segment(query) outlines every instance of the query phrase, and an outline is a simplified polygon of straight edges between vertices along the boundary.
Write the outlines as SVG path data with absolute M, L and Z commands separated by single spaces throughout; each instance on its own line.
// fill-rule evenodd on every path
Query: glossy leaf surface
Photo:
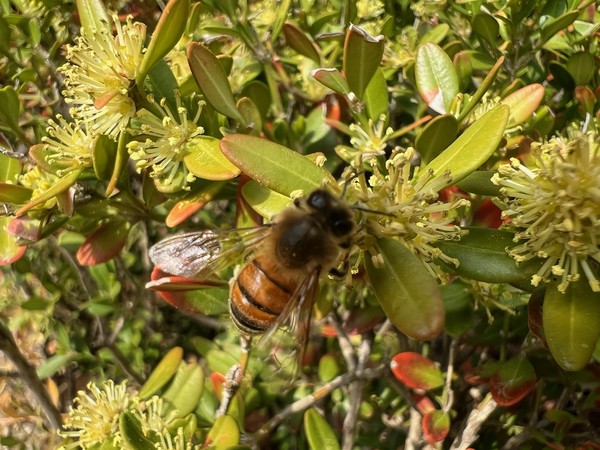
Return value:
M 344 73 L 350 89 L 360 99 L 362 99 L 364 92 L 380 64 L 384 48 L 384 39 L 382 35 L 374 37 L 370 35 L 362 29 L 351 24 L 347 32 L 344 46 L 343 65 Z
M 123 437 L 124 450 L 155 450 L 156 448 L 153 442 L 145 436 L 139 419 L 130 411 L 123 411 L 119 418 L 119 427 L 121 434 Z
M 391 365 L 391 369 L 396 378 L 408 387 L 412 389 L 429 390 L 435 389 L 442 386 L 444 382 L 443 376 L 441 372 L 431 360 L 418 353 L 410 352 L 404 352 L 396 355 L 392 358 Z
M 290 205 L 292 201 L 290 197 L 280 194 L 261 185 L 255 181 L 251 180 L 243 186 L 242 191 L 244 198 L 252 209 L 268 220 L 270 220 L 282 211 L 286 207 Z
M 440 289 L 436 282 L 418 258 L 406 247 L 392 238 L 384 238 L 377 241 L 376 247 L 382 256 L 384 261 L 383 267 L 377 269 L 369 257 L 365 260 L 368 278 L 375 294 L 386 315 L 395 327 L 408 336 L 419 340 L 432 338 L 441 332 L 444 324 L 444 312 Z
M 333 91 L 342 95 L 346 95 L 350 92 L 350 88 L 345 78 L 341 74 L 338 69 L 334 68 L 323 68 L 321 69 L 317 69 L 312 72 L 312 76 L 319 82 Z
M 240 431 L 235 419 L 228 415 L 224 415 L 217 418 L 213 426 L 209 431 L 205 442 L 205 446 L 211 449 L 218 450 L 227 450 L 239 444 L 240 436 Z
M 508 106 L 499 106 L 489 111 L 476 121 L 445 150 L 432 161 L 420 170 L 419 175 L 431 170 L 434 174 L 434 179 L 441 176 L 447 170 L 451 172 L 452 180 L 447 186 L 457 183 L 469 174 L 479 168 L 493 153 L 501 141 L 508 118 L 509 110 Z
M 442 48 L 433 43 L 425 43 L 418 48 L 415 63 L 415 76 L 419 93 L 428 106 L 435 111 L 441 114 L 449 112 L 449 108 L 453 99 L 459 91 L 458 84 L 458 77 L 451 60 Z
M 180 347 L 174 347 L 165 355 L 154 369 L 138 393 L 139 398 L 143 400 L 149 398 L 170 381 L 177 371 L 183 357 L 183 349 Z
M 508 125 L 512 126 L 520 124 L 529 119 L 539 106 L 544 96 L 544 87 L 540 84 L 531 84 L 516 91 L 503 99 L 502 104 L 509 106 L 510 110 Z
M 339 450 L 340 448 L 337 437 L 327 421 L 325 419 L 316 409 L 310 408 L 304 412 L 304 428 L 307 438 L 310 450 Z
M 503 406 L 510 406 L 516 404 L 530 393 L 534 388 L 537 381 L 534 369 L 530 362 L 526 359 L 520 356 L 501 363 L 500 367 L 493 375 L 490 381 L 490 388 L 492 396 L 498 405 Z
M 327 172 L 303 156 L 279 144 L 260 138 L 246 135 L 232 134 L 224 137 L 221 141 L 221 149 L 227 158 L 244 172 L 264 186 L 281 194 L 289 196 L 293 192 L 300 189 L 307 193 L 321 186 L 324 180 L 331 177 Z
M 182 159 L 189 171 L 200 178 L 213 181 L 226 180 L 233 178 L 240 173 L 240 169 L 235 166 L 224 156 L 219 147 L 219 140 L 209 136 L 197 136 L 187 146 L 189 153 Z
M 600 293 L 593 292 L 585 280 L 580 280 L 570 284 L 565 293 L 559 292 L 555 284 L 547 285 L 543 306 L 543 328 L 545 337 L 552 356 L 562 369 L 569 371 L 577 371 L 583 369 L 589 362 L 600 336 Z

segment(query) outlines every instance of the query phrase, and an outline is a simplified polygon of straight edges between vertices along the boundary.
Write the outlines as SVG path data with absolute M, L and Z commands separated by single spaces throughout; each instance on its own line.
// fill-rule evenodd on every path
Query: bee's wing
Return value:
M 176 235 L 167 238 L 159 242 L 150 248 L 149 255 L 152 262 L 160 269 L 168 274 L 190 278 L 200 274 L 207 275 L 230 265 L 234 258 L 241 260 L 249 253 L 256 244 L 265 238 L 269 230 L 269 225 L 254 228 L 227 230 L 206 230 Z
M 285 308 L 274 323 L 267 329 L 259 341 L 259 347 L 265 344 L 282 325 L 288 324 L 295 337 L 297 348 L 296 363 L 297 361 L 296 371 L 301 369 L 307 345 L 309 341 L 310 328 L 310 324 L 313 306 L 319 293 L 319 284 L 320 270 L 315 270 L 308 273 L 291 297 Z

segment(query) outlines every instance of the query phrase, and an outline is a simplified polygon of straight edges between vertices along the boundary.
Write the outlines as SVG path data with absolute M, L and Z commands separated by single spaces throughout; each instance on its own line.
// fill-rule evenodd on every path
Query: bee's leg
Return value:
M 344 278 L 348 272 L 349 268 L 349 264 L 348 260 L 344 260 L 342 264 L 338 267 L 337 268 L 335 267 L 329 270 L 329 275 L 335 278 L 340 279 Z
M 223 387 L 220 405 L 216 413 L 216 417 L 220 417 L 226 413 L 231 400 L 236 393 L 245 374 L 248 363 L 251 346 L 252 336 L 241 334 L 241 354 L 239 363 L 231 367 L 227 374 Z

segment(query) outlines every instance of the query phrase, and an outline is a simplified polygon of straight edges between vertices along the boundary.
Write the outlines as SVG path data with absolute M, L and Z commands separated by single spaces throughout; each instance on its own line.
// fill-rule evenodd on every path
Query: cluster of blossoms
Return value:
M 600 292 L 600 282 L 594 273 L 600 262 L 600 251 L 598 246 L 600 241 L 600 138 L 596 132 L 582 133 L 577 131 L 569 138 L 554 138 L 543 144 L 532 144 L 532 157 L 536 167 L 529 168 L 516 159 L 511 159 L 510 164 L 501 165 L 491 181 L 500 186 L 504 205 L 503 217 L 509 219 L 508 224 L 516 229 L 515 241 L 520 243 L 508 252 L 518 262 L 539 258 L 543 260 L 542 265 L 531 281 L 534 287 L 555 277 L 559 280 L 558 291 L 565 292 L 570 283 L 580 279 L 582 270 L 593 291 Z

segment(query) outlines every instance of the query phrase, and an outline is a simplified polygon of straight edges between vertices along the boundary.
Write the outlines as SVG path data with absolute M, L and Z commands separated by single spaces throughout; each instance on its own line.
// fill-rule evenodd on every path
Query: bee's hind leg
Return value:
M 216 417 L 220 417 L 226 413 L 231 400 L 236 393 L 245 374 L 248 362 L 252 339 L 252 336 L 241 334 L 241 354 L 239 363 L 231 367 L 227 374 L 223 387 L 220 405 L 216 412 Z

